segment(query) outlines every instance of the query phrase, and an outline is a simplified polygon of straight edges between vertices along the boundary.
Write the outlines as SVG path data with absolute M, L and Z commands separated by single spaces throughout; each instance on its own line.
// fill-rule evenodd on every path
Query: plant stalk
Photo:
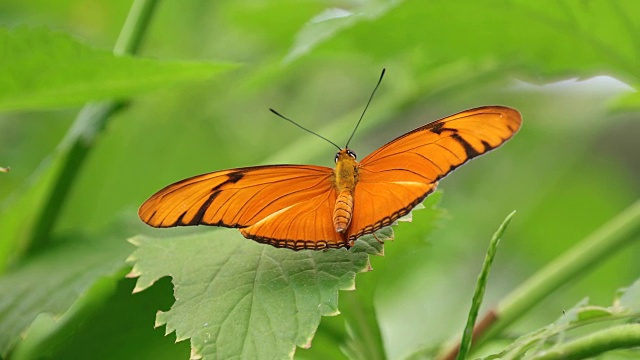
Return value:
M 489 311 L 487 315 L 492 318 L 485 331 L 479 333 L 474 345 L 479 346 L 492 339 L 546 297 L 560 287 L 568 282 L 586 274 L 600 263 L 640 237 L 640 200 L 637 201 L 583 240 L 577 245 L 546 266 L 523 283 L 503 299 L 496 308 Z M 442 359 L 444 355 L 452 352 L 451 348 L 446 348 L 438 358 Z M 479 323 L 486 323 L 485 318 Z
M 68 195 L 74 184 L 97 137 L 102 131 L 113 114 L 127 105 L 125 101 L 105 101 L 97 103 L 90 103 L 84 106 L 77 116 L 74 122 L 58 147 L 55 161 L 61 162 L 60 171 L 56 174 L 50 189 L 45 196 L 42 209 L 36 219 L 34 228 L 25 244 L 24 253 L 31 253 L 45 247 L 50 240 L 50 235 L 55 226 L 66 203 Z M 114 48 L 114 55 L 134 54 L 138 51 L 144 34 L 149 25 L 153 13 L 159 0 L 135 0 L 131 8 Z
M 575 360 L 592 358 L 608 351 L 627 348 L 632 348 L 640 346 L 640 324 L 624 324 L 596 332 L 577 339 L 554 347 L 545 352 L 533 357 L 534 360 Z

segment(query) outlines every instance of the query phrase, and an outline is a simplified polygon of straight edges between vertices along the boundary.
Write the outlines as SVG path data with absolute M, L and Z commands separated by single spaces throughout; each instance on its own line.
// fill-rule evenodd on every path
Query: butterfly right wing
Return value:
M 438 181 L 452 171 L 469 160 L 496 148 L 512 137 L 519 130 L 522 121 L 521 116 L 515 109 L 501 106 L 486 106 L 464 111 L 427 124 L 399 137 L 376 150 L 361 161 L 359 167 L 359 177 L 354 196 L 354 211 L 349 230 L 349 239 L 354 240 L 363 235 L 371 233 L 394 222 L 398 218 L 407 214 L 429 194 L 435 190 Z
M 166 227 L 200 225 L 207 225 L 239 228 L 244 237 L 279 247 L 288 247 L 296 250 L 308 248 L 316 249 L 348 246 L 346 240 L 333 229 L 332 214 L 336 197 L 333 170 L 325 167 L 301 165 L 274 165 L 232 169 L 205 174 L 186 179 L 170 185 L 159 191 L 146 201 L 139 209 L 139 216 L 146 223 L 155 227 Z

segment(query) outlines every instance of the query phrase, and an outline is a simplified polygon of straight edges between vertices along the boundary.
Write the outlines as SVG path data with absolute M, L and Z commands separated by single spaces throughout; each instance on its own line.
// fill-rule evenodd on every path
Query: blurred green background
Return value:
M 53 230 L 56 238 L 72 238 L 77 234 L 112 233 L 121 221 L 132 225 L 114 243 L 141 232 L 166 237 L 166 232 L 150 229 L 137 221 L 136 209 L 153 192 L 170 183 L 189 176 L 225 168 L 270 163 L 305 163 L 333 166 L 334 148 L 268 113 L 270 106 L 339 144 L 345 143 L 383 67 L 388 72 L 351 146 L 361 158 L 384 143 L 420 125 L 472 107 L 495 104 L 514 107 L 523 114 L 522 131 L 500 149 L 462 167 L 440 183 L 444 193 L 440 207 L 446 211 L 435 230 L 427 233 L 418 225 L 431 209 L 414 212 L 414 223 L 396 226 L 396 241 L 385 246 L 386 257 L 373 259 L 373 267 L 385 267 L 373 294 L 387 357 L 399 359 L 422 347 L 438 344 L 462 329 L 477 275 L 491 234 L 510 211 L 518 211 L 499 250 L 485 299 L 488 307 L 536 271 L 638 199 L 640 192 L 640 104 L 636 90 L 640 80 L 639 7 L 634 1 L 567 1 L 530 3 L 526 1 L 452 2 L 436 1 L 196 1 L 159 3 L 139 55 L 153 59 L 232 62 L 242 66 L 215 79 L 184 84 L 136 96 L 125 110 L 116 114 L 95 142 Z M 130 296 L 134 281 L 122 279 L 113 295 L 90 317 L 84 329 L 61 344 L 51 358 L 70 358 L 91 350 L 99 358 L 187 358 L 188 342 L 173 344 L 174 336 L 162 337 L 164 329 L 153 329 L 155 311 L 172 305 L 172 290 L 167 279 L 144 292 Z M 11 166 L 11 173 L 0 174 L 0 199 L 7 210 L 20 188 L 29 182 L 43 160 L 53 152 L 72 123 L 80 107 L 0 113 L 0 166 Z M 3 0 L 0 4 L 0 27 L 26 26 L 62 30 L 95 47 L 112 49 L 132 1 L 32 0 Z M 609 305 L 616 290 L 638 278 L 640 245 L 632 244 L 534 308 L 511 332 L 530 331 L 551 321 L 587 295 L 596 304 Z M 300 357 L 323 358 L 336 344 L 319 337 L 311 350 L 297 351 Z M 409 253 L 394 251 L 405 238 L 419 239 Z M 325 317 L 319 328 L 336 322 Z

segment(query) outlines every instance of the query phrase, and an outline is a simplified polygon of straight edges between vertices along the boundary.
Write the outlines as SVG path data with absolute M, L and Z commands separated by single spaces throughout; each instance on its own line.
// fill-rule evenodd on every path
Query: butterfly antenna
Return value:
M 379 79 L 366 105 L 364 110 L 361 115 L 354 129 L 345 146 L 345 148 L 348 148 L 348 145 L 353 137 L 358 127 L 372 100 L 372 99 L 376 92 L 382 80 L 386 70 L 387 69 L 383 68 Z
M 324 140 L 335 146 L 338 150 L 342 150 L 341 149 L 338 145 L 324 137 L 304 127 L 292 120 L 284 116 L 275 110 L 271 108 L 269 110 L 276 115 L 285 120 L 288 121 L 298 127 L 305 131 L 306 131 Z

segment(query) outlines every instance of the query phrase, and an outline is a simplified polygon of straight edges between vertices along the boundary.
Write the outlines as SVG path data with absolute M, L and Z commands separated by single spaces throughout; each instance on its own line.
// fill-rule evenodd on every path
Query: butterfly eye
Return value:
M 337 164 L 339 157 L 339 153 L 336 153 L 335 158 L 334 160 L 336 164 Z
M 350 150 L 347 150 L 347 154 L 353 158 L 353 159 L 357 159 L 356 153 Z

